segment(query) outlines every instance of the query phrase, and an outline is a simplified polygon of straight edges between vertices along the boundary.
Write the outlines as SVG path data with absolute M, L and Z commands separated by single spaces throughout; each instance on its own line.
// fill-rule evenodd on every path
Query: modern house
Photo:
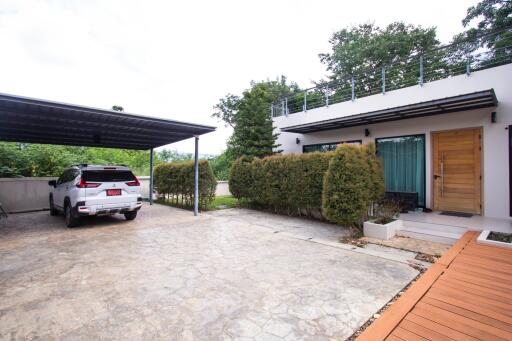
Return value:
M 447 224 L 437 213 L 408 214 L 417 224 L 411 224 L 411 235 L 426 233 L 421 230 L 423 223 L 435 223 L 443 238 L 453 239 L 462 233 L 464 228 L 485 228 L 489 224 L 499 225 L 499 229 L 510 231 L 512 210 L 512 46 L 484 49 L 469 55 L 460 55 L 456 46 L 452 45 L 424 55 L 417 56 L 377 70 L 369 70 L 361 75 L 326 84 L 280 100 L 271 107 L 275 130 L 280 133 L 278 142 L 283 153 L 300 153 L 331 150 L 341 143 L 360 143 L 375 142 L 384 167 L 386 191 L 414 199 L 419 210 L 427 208 L 437 212 L 449 212 L 468 213 L 469 219 L 448 217 L 459 230 L 439 227 Z

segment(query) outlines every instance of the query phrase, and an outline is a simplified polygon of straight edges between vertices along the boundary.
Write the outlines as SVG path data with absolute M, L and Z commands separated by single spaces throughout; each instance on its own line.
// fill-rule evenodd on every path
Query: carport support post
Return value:
M 199 176 L 198 149 L 199 137 L 195 135 L 195 149 L 194 170 L 194 215 L 196 216 L 198 215 L 199 205 Z
M 153 162 L 153 148 L 151 148 L 150 151 L 150 172 L 149 191 L 149 202 L 151 206 L 153 203 Z

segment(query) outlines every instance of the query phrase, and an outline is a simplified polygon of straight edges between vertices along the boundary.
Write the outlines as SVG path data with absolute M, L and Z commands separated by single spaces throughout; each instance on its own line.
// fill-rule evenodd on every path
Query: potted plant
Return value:
M 383 201 L 376 205 L 375 209 L 373 211 L 373 216 L 368 221 L 364 222 L 363 228 L 364 236 L 384 240 L 392 239 L 395 235 L 397 229 L 398 231 L 403 223 L 398 219 L 400 211 L 400 206 L 397 202 L 391 201 Z

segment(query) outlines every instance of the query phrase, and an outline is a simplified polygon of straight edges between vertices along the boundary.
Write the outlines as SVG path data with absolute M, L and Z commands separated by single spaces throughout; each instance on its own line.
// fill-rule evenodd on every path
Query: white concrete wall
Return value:
M 218 181 L 216 189 L 216 196 L 226 196 L 231 195 L 229 188 L 228 181 Z
M 27 178 L 0 178 L 0 202 L 6 211 L 10 213 L 49 209 L 49 194 L 50 188 L 48 185 L 48 180 L 56 180 L 56 177 L 31 177 Z M 141 194 L 144 199 L 149 199 L 149 176 L 139 176 L 138 178 L 141 184 Z M 227 181 L 219 181 L 216 190 L 216 195 L 230 195 Z
M 305 134 L 281 133 L 278 140 L 284 153 L 301 153 L 303 145 L 361 139 L 364 143 L 382 137 L 417 134 L 426 134 L 426 195 L 427 207 L 431 207 L 432 179 L 432 163 L 431 132 L 453 129 L 476 127 L 482 127 L 483 133 L 482 151 L 483 185 L 482 202 L 483 214 L 490 217 L 509 218 L 508 126 L 512 124 L 512 64 L 472 73 L 469 77 L 463 75 L 425 84 L 424 87 L 416 86 L 381 94 L 350 101 L 274 119 L 274 124 L 277 130 L 281 127 L 290 126 L 373 111 L 485 90 L 494 89 L 499 103 L 497 108 L 491 108 L 376 124 Z M 497 111 L 497 123 L 491 123 L 491 115 L 493 111 Z M 364 128 L 369 128 L 371 134 L 368 138 L 364 136 Z M 296 136 L 302 141 L 296 145 Z

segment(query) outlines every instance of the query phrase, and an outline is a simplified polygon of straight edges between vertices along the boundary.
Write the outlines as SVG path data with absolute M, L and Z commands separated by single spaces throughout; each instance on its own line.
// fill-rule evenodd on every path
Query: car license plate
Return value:
M 121 189 L 107 189 L 107 196 L 117 196 L 121 195 Z

